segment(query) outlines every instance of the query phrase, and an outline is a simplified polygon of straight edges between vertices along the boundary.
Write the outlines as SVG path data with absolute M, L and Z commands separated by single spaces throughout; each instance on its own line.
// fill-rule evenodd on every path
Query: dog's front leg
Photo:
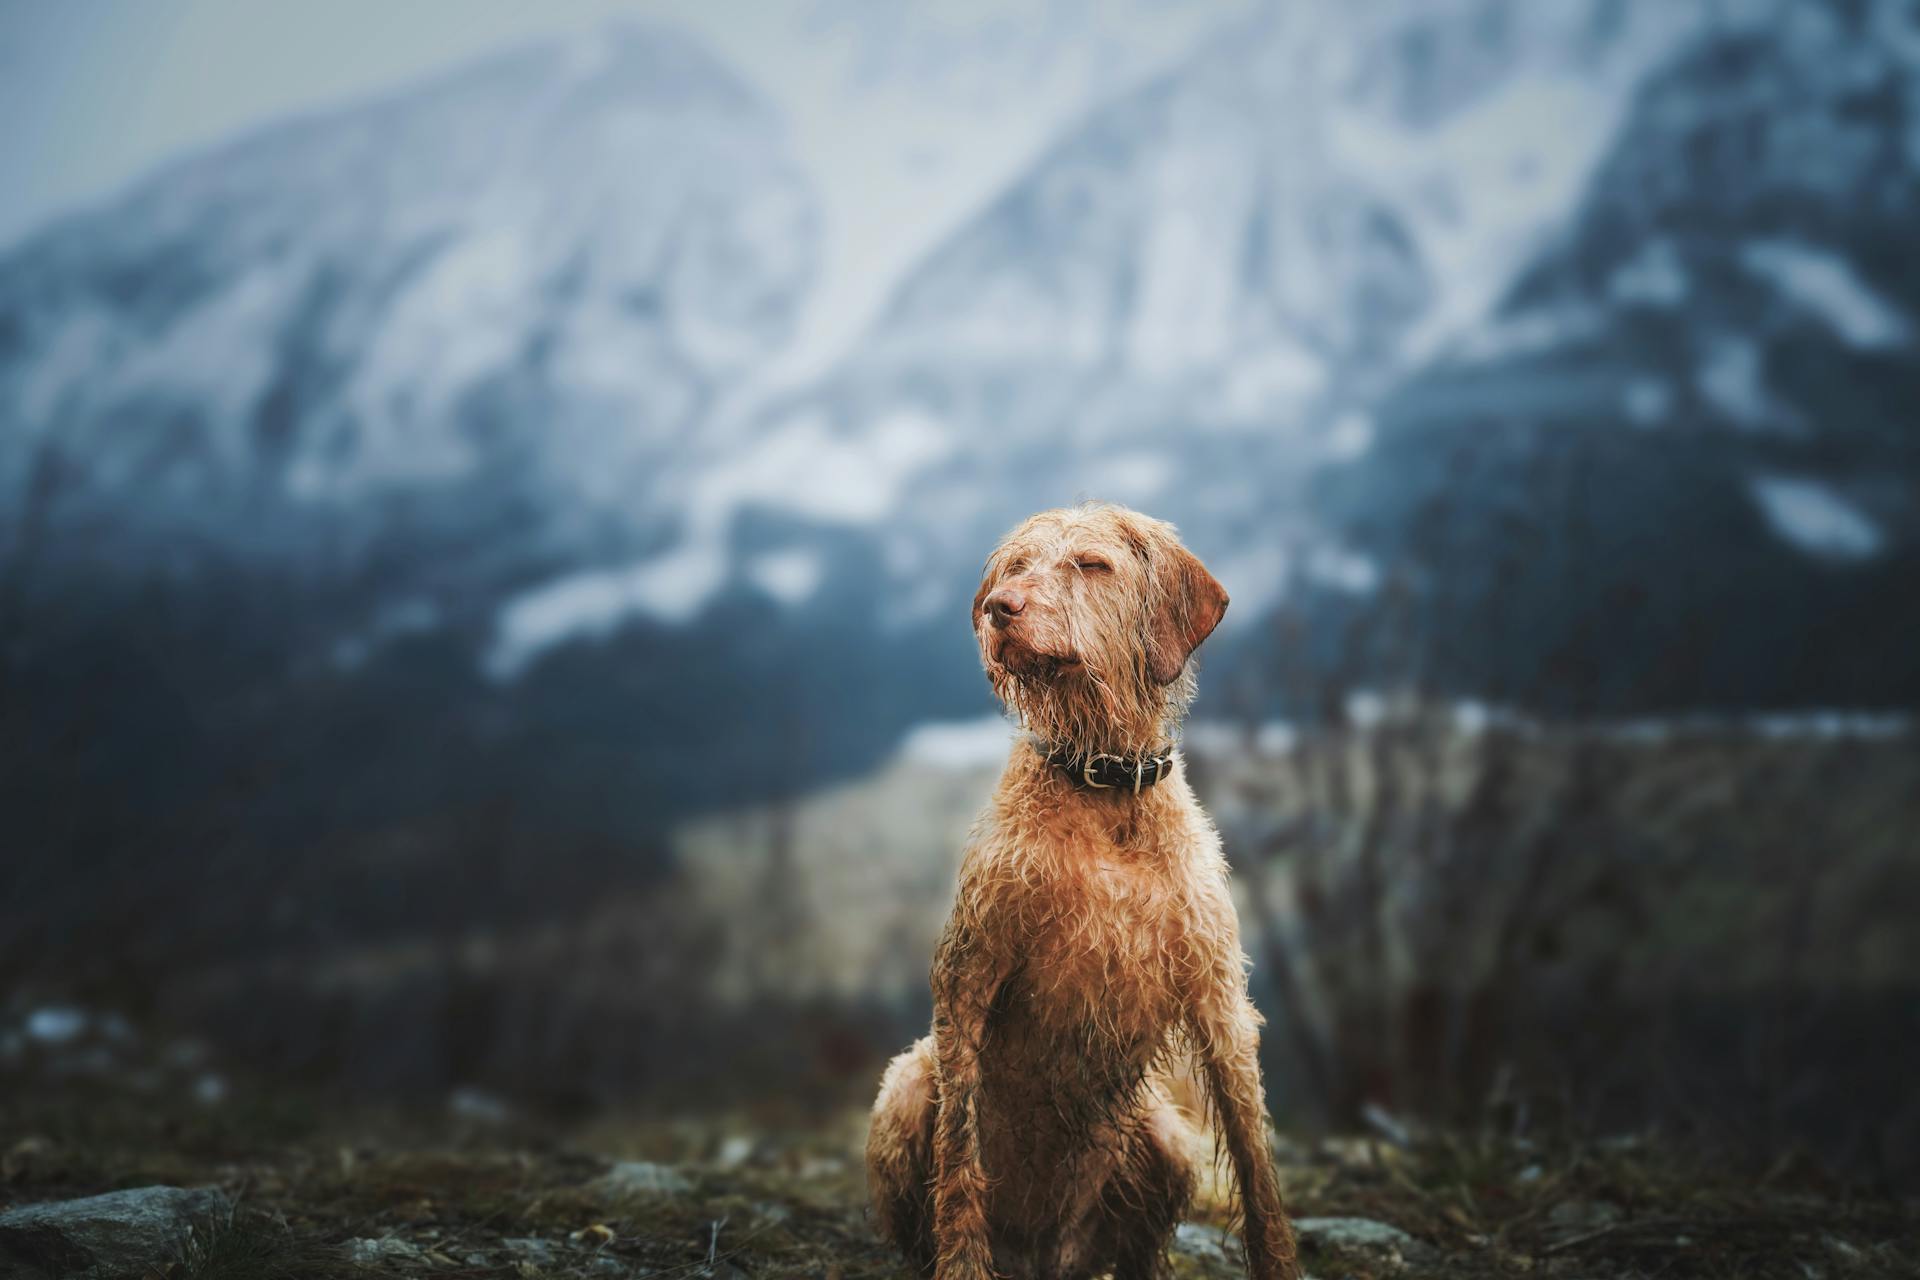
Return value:
M 1267 1141 L 1265 1104 L 1258 1057 L 1260 1017 L 1247 995 L 1244 963 L 1237 940 L 1237 928 L 1228 915 L 1226 932 L 1214 931 L 1214 953 L 1189 996 L 1189 1032 L 1202 1067 L 1219 1132 L 1234 1167 L 1242 1204 L 1249 1269 L 1253 1280 L 1291 1280 L 1298 1275 L 1294 1233 L 1286 1212 Z
M 989 1012 L 1005 971 L 981 943 L 976 933 L 957 921 L 950 924 L 936 952 L 933 979 L 937 1106 L 935 1133 L 934 1231 L 937 1280 L 989 1280 L 994 1275 L 990 1232 L 986 1212 L 987 1175 L 982 1160 L 979 1127 L 980 1052 L 987 1030 Z

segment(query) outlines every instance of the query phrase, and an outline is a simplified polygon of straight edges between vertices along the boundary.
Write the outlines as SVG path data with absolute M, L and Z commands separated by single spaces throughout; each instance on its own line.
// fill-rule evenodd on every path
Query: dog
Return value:
M 1173 738 L 1195 689 L 1189 658 L 1222 619 L 1229 597 L 1168 524 L 1113 505 L 1091 504 L 1037 514 L 1010 533 L 989 557 L 973 607 L 973 624 L 990 684 L 1031 737 L 1015 744 L 994 796 L 975 827 L 932 967 L 933 1031 L 889 1064 L 873 1109 L 866 1156 L 875 1225 L 918 1269 L 945 1280 L 1159 1276 L 1194 1189 L 1193 1130 L 1172 1097 L 1175 1060 L 1190 1054 L 1237 1183 L 1250 1271 L 1255 1280 L 1289 1280 L 1298 1273 L 1294 1239 L 1268 1148 L 1255 1012 L 1219 837 L 1189 789 Z

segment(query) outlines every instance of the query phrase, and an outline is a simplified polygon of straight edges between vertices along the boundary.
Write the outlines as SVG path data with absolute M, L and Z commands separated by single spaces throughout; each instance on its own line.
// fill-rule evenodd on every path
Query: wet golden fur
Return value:
M 1170 1060 L 1190 1052 L 1239 1186 L 1251 1274 L 1259 1280 L 1295 1275 L 1294 1243 L 1268 1152 L 1257 1052 L 1259 1018 L 1246 995 L 1246 966 L 1218 839 L 1179 768 L 1161 784 L 1139 791 L 1077 789 L 1027 742 L 1018 742 L 966 852 L 953 911 L 933 959 L 934 1030 L 889 1065 L 874 1109 L 867 1154 L 876 1223 L 915 1265 L 946 1280 L 992 1276 L 1073 1279 L 1112 1271 L 1119 1280 L 1163 1274 L 1167 1241 L 1184 1214 L 1194 1186 L 1188 1121 L 1170 1100 Z M 1037 514 L 1009 535 L 988 560 L 972 618 L 992 687 L 1038 741 L 1076 751 L 1127 754 L 1168 746 L 1194 690 L 1188 659 L 1225 612 L 1226 594 L 1166 524 L 1105 504 Z

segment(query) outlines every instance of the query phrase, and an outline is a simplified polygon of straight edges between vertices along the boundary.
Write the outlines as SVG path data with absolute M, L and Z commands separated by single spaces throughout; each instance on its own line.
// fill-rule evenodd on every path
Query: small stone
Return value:
M 609 1171 L 593 1182 L 594 1189 L 606 1193 L 621 1195 L 643 1194 L 670 1195 L 690 1193 L 693 1188 L 686 1178 L 671 1167 L 644 1161 L 623 1161 L 614 1165 Z
M 1196 1222 L 1186 1222 L 1178 1226 L 1171 1247 L 1173 1253 L 1199 1262 L 1217 1265 L 1237 1265 L 1240 1259 L 1241 1251 L 1238 1239 L 1216 1227 Z
M 1320 1144 L 1320 1152 L 1339 1166 L 1358 1169 L 1375 1167 L 1379 1162 L 1378 1154 L 1379 1144 L 1375 1139 L 1337 1135 L 1324 1138 Z
M 346 1248 L 349 1259 L 359 1265 L 370 1265 L 385 1261 L 410 1262 L 422 1260 L 424 1256 L 419 1248 L 404 1240 L 394 1237 L 378 1238 L 357 1238 L 348 1242 Z
M 551 1266 L 555 1260 L 554 1248 L 551 1242 L 538 1238 L 507 1238 L 502 1241 L 503 1247 L 516 1256 L 519 1260 L 539 1266 Z
M 1418 1243 L 1410 1234 L 1389 1224 L 1358 1217 L 1297 1218 L 1294 1223 L 1297 1236 L 1320 1247 L 1385 1250 L 1390 1249 L 1404 1250 Z
M 144 1276 L 178 1256 L 191 1231 L 231 1217 L 231 1202 L 218 1188 L 185 1189 L 156 1185 L 80 1199 L 23 1206 L 0 1214 L 0 1273 L 23 1280 L 74 1275 L 100 1276 L 103 1280 Z

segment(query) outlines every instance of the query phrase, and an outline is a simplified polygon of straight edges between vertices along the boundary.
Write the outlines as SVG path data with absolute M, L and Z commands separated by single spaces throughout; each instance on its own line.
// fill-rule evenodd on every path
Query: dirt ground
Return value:
M 406 1275 L 454 1278 L 819 1276 L 843 1280 L 908 1274 L 870 1232 L 863 1213 L 862 1116 L 853 1110 L 822 1119 L 734 1113 L 697 1119 L 613 1117 L 537 1124 L 482 1098 L 427 1115 L 266 1096 L 163 1105 L 129 1095 L 71 1089 L 0 1101 L 0 1209 L 155 1184 L 222 1187 L 236 1206 L 225 1219 L 201 1224 L 152 1264 L 152 1275 L 176 1280 Z M 1850 1188 L 1793 1159 L 1757 1176 L 1737 1177 L 1697 1154 L 1643 1140 L 1535 1142 L 1435 1135 L 1400 1144 L 1375 1137 L 1276 1143 L 1292 1210 L 1303 1223 L 1303 1262 L 1317 1280 L 1343 1276 L 1823 1277 L 1920 1275 L 1920 1201 Z M 1217 1186 L 1206 1191 L 1174 1248 L 1173 1271 L 1185 1280 L 1242 1274 Z

